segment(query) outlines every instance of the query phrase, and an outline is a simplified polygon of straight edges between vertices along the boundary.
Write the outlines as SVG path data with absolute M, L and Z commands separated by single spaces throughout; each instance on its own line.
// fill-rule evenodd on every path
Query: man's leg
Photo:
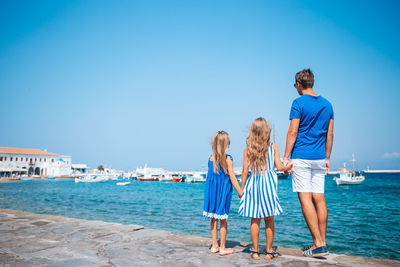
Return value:
M 326 233 L 327 225 L 328 213 L 324 195 L 323 193 L 312 193 L 312 199 L 317 211 L 318 222 L 320 235 L 324 246 L 326 246 Z
M 318 219 L 319 229 L 322 241 L 324 246 L 326 246 L 326 234 L 328 213 L 324 195 L 325 173 L 326 164 L 326 160 L 318 160 L 312 161 L 311 168 L 311 176 L 312 198 L 314 205 L 316 209 Z
M 320 232 L 317 214 L 312 198 L 312 193 L 308 192 L 298 192 L 298 197 L 301 204 L 303 215 L 307 224 L 313 239 L 314 243 L 312 249 L 319 247 L 324 245 Z

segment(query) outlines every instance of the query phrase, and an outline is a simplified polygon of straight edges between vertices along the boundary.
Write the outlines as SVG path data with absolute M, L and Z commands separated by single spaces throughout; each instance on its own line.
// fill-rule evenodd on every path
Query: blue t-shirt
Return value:
M 331 103 L 326 99 L 321 96 L 312 96 L 307 94 L 301 96 L 293 101 L 290 113 L 290 119 L 300 118 L 300 121 L 297 138 L 292 151 L 291 158 L 296 159 L 317 160 L 326 158 L 325 148 L 327 131 L 330 119 L 334 119 L 333 109 Z

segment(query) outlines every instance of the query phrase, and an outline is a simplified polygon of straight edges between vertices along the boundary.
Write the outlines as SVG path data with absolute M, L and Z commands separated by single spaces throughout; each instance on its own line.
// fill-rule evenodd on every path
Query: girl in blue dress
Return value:
M 212 144 L 213 153 L 209 159 L 208 164 L 208 171 L 205 186 L 204 202 L 203 215 L 211 219 L 210 227 L 211 229 L 212 243 L 211 252 L 225 255 L 233 253 L 233 250 L 225 247 L 227 232 L 227 222 L 232 194 L 232 184 L 241 198 L 242 192 L 233 170 L 233 159 L 230 155 L 226 155 L 230 142 L 228 134 L 224 131 L 219 131 L 214 137 Z M 218 244 L 218 232 L 217 234 L 218 219 L 220 222 L 220 247 Z
M 239 215 L 251 217 L 251 224 L 250 229 L 253 246 L 251 257 L 259 261 L 259 226 L 262 218 L 264 218 L 266 235 L 267 246 L 264 259 L 270 259 L 280 255 L 272 249 L 274 234 L 274 216 L 281 214 L 282 210 L 277 193 L 277 176 L 275 168 L 280 171 L 286 171 L 290 169 L 291 165 L 283 166 L 281 162 L 277 145 L 270 142 L 270 127 L 267 121 L 263 118 L 257 118 L 252 124 L 246 141 L 247 145 L 244 151 L 242 177 L 242 183 L 243 195 L 240 202 L 239 209 Z M 250 177 L 248 177 L 249 167 L 251 171 Z

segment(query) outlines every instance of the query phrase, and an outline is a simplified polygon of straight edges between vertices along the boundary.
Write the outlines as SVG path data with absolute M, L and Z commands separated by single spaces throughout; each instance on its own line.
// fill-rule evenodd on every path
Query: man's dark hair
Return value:
M 297 73 L 296 74 L 295 76 L 296 82 L 300 83 L 304 89 L 308 88 L 312 88 L 314 84 L 314 76 L 311 70 L 309 69 L 305 69 Z

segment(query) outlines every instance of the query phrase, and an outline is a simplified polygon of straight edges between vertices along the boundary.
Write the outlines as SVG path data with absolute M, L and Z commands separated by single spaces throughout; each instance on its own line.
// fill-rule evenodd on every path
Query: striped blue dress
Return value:
M 262 218 L 270 216 L 275 216 L 281 214 L 282 210 L 277 193 L 277 183 L 278 181 L 276 172 L 274 168 L 275 167 L 274 160 L 274 152 L 271 144 L 268 150 L 268 172 L 260 174 L 253 174 L 247 179 L 239 207 L 239 215 L 254 218 Z
M 218 173 L 214 173 L 213 166 L 214 162 L 209 159 L 208 164 L 208 171 L 205 185 L 204 200 L 203 212 L 203 216 L 220 220 L 228 219 L 228 217 L 232 195 L 232 184 L 230 180 L 229 175 L 224 173 L 220 166 Z M 228 155 L 226 156 L 229 157 L 233 160 L 232 156 Z

